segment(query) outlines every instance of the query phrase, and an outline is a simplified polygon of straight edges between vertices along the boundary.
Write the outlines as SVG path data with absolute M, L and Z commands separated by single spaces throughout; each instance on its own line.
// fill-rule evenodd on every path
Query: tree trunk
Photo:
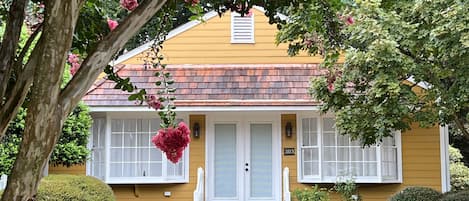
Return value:
M 43 32 L 32 54 L 29 62 L 36 65 L 34 72 L 34 80 L 31 89 L 30 99 L 31 99 L 26 119 L 26 126 L 15 164 L 8 180 L 7 186 L 1 200 L 4 201 L 24 201 L 35 200 L 35 196 L 44 167 L 47 162 L 60 135 L 61 128 L 66 117 L 59 101 L 60 90 L 66 57 L 70 49 L 75 25 L 80 7 L 80 0 L 52 0 L 50 1 L 45 1 L 46 13 L 43 28 Z

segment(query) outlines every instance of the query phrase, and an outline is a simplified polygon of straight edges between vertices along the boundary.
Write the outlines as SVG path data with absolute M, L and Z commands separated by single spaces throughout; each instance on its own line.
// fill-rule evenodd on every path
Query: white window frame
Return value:
M 381 157 L 381 146 L 376 146 L 377 156 L 377 176 L 361 176 L 339 175 L 335 177 L 326 177 L 322 175 L 322 169 L 324 161 L 322 159 L 323 152 L 322 137 L 323 137 L 322 124 L 324 118 L 334 118 L 334 115 L 330 114 L 320 115 L 318 112 L 313 114 L 297 114 L 297 145 L 298 149 L 297 153 L 297 162 L 298 176 L 297 178 L 299 183 L 334 183 L 342 179 L 349 177 L 353 179 L 355 183 L 402 183 L 402 150 L 401 131 L 396 131 L 394 136 L 397 149 L 397 179 L 393 180 L 386 180 L 382 175 L 382 170 L 381 166 L 382 162 Z M 302 164 L 303 164 L 302 157 L 302 145 L 303 135 L 302 124 L 304 118 L 318 118 L 320 123 L 317 125 L 320 132 L 318 132 L 318 155 L 319 169 L 318 171 L 319 175 L 315 176 L 309 176 L 305 177 L 303 173 Z
M 240 17 L 241 16 L 240 14 L 235 12 L 231 12 L 231 43 L 236 44 L 251 44 L 255 43 L 255 17 L 253 12 L 250 17 L 251 21 L 251 39 L 249 40 L 244 40 L 236 39 L 235 36 L 235 30 L 234 21 L 236 17 Z
M 156 112 L 141 112 L 137 113 L 117 112 L 110 112 L 105 115 L 106 122 L 105 143 L 104 159 L 105 163 L 104 182 L 108 184 L 154 184 L 177 183 L 189 183 L 189 145 L 184 151 L 182 160 L 184 160 L 183 167 L 183 177 L 178 177 L 164 176 L 167 168 L 166 164 L 168 160 L 163 153 L 162 160 L 162 171 L 163 176 L 159 177 L 122 177 L 114 178 L 110 177 L 110 160 L 111 138 L 111 124 L 113 119 L 139 119 L 160 118 Z M 177 119 L 182 119 L 184 122 L 188 122 L 188 115 L 182 115 L 177 117 Z M 93 176 L 91 173 L 90 165 L 87 165 L 87 174 Z M 91 142 L 93 136 L 90 134 L 90 144 Z

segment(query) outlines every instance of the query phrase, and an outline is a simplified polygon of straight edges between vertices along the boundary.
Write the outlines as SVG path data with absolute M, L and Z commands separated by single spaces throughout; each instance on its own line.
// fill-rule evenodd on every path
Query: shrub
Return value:
M 358 188 L 354 180 L 352 179 L 344 179 L 346 180 L 336 182 L 336 183 L 334 186 L 334 190 L 338 192 L 341 196 L 343 201 L 361 201 L 361 199 L 359 195 L 358 194 Z
M 37 201 L 105 201 L 115 201 L 112 189 L 107 185 L 101 181 L 93 177 L 89 176 L 67 175 L 51 175 L 42 179 L 38 189 L 37 197 Z
M 452 190 L 454 191 L 469 190 L 469 169 L 466 165 L 465 167 L 464 163 L 460 161 L 463 157 L 459 150 L 450 146 L 449 150 L 450 162 L 450 181 Z
M 442 195 L 441 193 L 431 188 L 425 187 L 407 187 L 407 188 L 397 193 L 390 198 L 389 201 L 436 201 L 440 199 Z
M 306 189 L 300 190 L 296 189 L 294 192 L 294 194 L 298 201 L 329 201 L 329 194 L 327 190 L 327 189 L 318 188 L 320 187 L 317 184 L 310 189 Z
M 459 191 L 457 192 L 453 191 L 451 192 L 445 193 L 442 198 L 441 201 L 469 201 L 469 191 Z

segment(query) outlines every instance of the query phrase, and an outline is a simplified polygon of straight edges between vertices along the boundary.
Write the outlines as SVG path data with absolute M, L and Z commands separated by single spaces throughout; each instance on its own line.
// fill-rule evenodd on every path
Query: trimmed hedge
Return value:
M 443 201 L 469 201 L 469 191 L 459 191 L 455 192 L 449 192 L 444 194 L 442 199 L 440 200 Z
M 90 176 L 68 175 L 49 175 L 41 180 L 38 191 L 37 196 L 37 201 L 115 201 L 115 198 L 112 189 L 107 185 L 101 181 L 96 178 Z
M 442 196 L 443 195 L 439 192 L 431 188 L 425 187 L 419 187 L 415 186 L 417 187 L 408 187 L 392 196 L 389 200 L 390 201 L 435 201 L 439 200 Z

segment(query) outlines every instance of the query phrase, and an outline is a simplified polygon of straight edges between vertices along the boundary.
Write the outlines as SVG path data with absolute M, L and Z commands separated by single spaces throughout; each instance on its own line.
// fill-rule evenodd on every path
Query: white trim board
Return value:
M 451 190 L 450 180 L 449 167 L 449 150 L 448 152 L 449 146 L 449 138 L 448 127 L 447 125 L 445 126 L 440 126 L 440 144 L 441 174 L 441 190 L 443 193 Z
M 175 111 L 178 112 L 215 112 L 238 111 L 286 111 L 284 112 L 291 111 L 319 111 L 319 106 L 178 106 Z M 134 106 L 136 107 L 128 106 L 120 107 L 116 106 L 108 107 L 104 106 L 100 106 L 96 107 L 90 106 L 90 112 L 155 112 L 155 110 L 151 109 L 146 106 Z

